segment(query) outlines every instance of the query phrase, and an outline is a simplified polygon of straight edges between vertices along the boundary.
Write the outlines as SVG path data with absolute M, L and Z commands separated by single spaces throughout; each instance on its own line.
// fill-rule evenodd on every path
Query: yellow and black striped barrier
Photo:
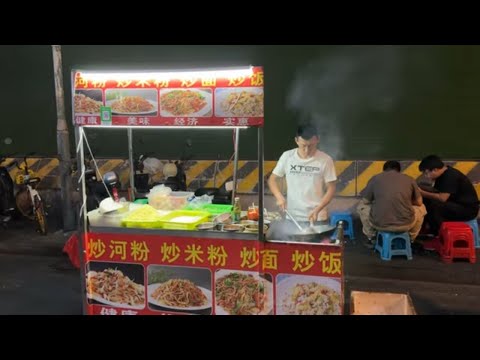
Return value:
M 335 166 L 338 178 L 337 187 L 337 196 L 350 197 L 358 196 L 372 177 L 382 171 L 384 161 L 368 161 L 357 160 L 353 161 L 336 161 Z M 188 161 L 185 165 L 188 187 L 193 190 L 202 187 L 220 187 L 233 179 L 233 162 L 208 160 L 200 160 L 196 161 Z M 31 158 L 27 160 L 29 168 L 42 180 L 39 185 L 39 189 L 59 188 L 59 162 L 57 158 Z M 258 189 L 258 161 L 239 161 L 238 168 L 238 183 L 239 193 L 256 193 Z M 127 160 L 121 159 L 96 159 L 101 174 L 110 171 L 115 171 L 119 176 L 124 187 L 128 186 L 129 180 L 129 165 Z M 471 179 L 480 197 L 480 161 L 446 161 L 447 164 L 460 170 Z M 421 175 L 418 169 L 419 161 L 401 161 L 402 172 L 416 179 Z M 264 167 L 265 181 L 276 165 L 276 161 L 264 161 Z M 22 171 L 14 167 L 10 172 L 13 179 Z M 8 163 L 15 159 L 9 158 L 4 163 Z M 20 165 L 24 159 L 18 158 L 17 160 Z M 265 188 L 268 193 L 268 188 L 265 183 Z M 155 177 L 161 179 L 162 175 Z

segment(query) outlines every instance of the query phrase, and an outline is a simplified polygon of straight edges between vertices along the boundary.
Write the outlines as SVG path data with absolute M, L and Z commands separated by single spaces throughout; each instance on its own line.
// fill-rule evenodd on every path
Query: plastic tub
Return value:
M 188 205 L 183 209 L 188 210 L 196 210 L 205 211 L 209 212 L 212 216 L 214 216 L 225 213 L 230 213 L 232 210 L 232 205 L 214 204 L 205 204 L 194 209 L 192 206 Z
M 208 204 L 201 207 L 201 211 L 206 211 L 213 215 L 217 215 L 225 213 L 230 213 L 232 210 L 232 205 L 212 204 Z
M 91 211 L 87 214 L 90 225 L 96 227 L 122 227 L 122 219 L 128 215 L 128 212 L 120 212 L 116 211 L 109 213 L 105 214 L 101 214 L 98 209 L 96 209 Z
M 188 205 L 188 200 L 194 196 L 194 192 L 172 191 L 169 196 L 172 208 L 168 210 L 175 210 L 182 209 Z
M 138 199 L 133 202 L 136 204 L 141 204 L 143 205 L 148 204 L 148 199 Z
M 192 192 L 171 192 L 169 195 L 161 194 L 162 193 L 149 195 L 149 204 L 153 207 L 158 210 L 178 210 L 183 208 L 188 205 L 188 200 L 195 194 Z
M 160 221 L 161 217 L 155 209 L 148 205 L 144 205 L 139 208 L 131 212 L 126 216 L 122 219 L 122 225 L 126 227 L 133 228 L 161 228 L 162 224 Z
M 208 212 L 200 211 L 180 210 L 176 210 L 160 218 L 160 223 L 164 229 L 181 230 L 195 230 L 196 226 L 204 222 L 207 222 L 210 215 Z

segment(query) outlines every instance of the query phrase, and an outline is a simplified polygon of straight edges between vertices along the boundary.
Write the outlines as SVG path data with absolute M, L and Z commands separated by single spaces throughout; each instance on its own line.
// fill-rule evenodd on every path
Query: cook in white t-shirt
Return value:
M 335 193 L 337 179 L 333 160 L 329 155 L 317 149 L 319 139 L 315 127 L 311 125 L 298 126 L 296 140 L 298 148 L 284 152 L 280 158 L 268 181 L 269 188 L 277 200 L 277 204 L 282 210 L 286 209 L 299 221 L 324 221 L 328 219 L 326 208 L 332 199 Z M 287 201 L 282 195 L 276 179 L 286 176 L 287 190 Z

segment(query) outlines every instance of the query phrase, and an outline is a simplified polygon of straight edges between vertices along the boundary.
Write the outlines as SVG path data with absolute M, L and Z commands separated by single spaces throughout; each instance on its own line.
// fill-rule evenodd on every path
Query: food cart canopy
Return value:
M 142 127 L 176 127 L 180 128 L 223 127 L 229 128 L 262 127 L 264 122 L 264 77 L 263 68 L 251 66 L 240 68 L 157 72 L 153 71 L 109 72 L 81 70 L 73 70 L 72 75 L 74 112 L 73 113 L 73 123 L 77 126 Z

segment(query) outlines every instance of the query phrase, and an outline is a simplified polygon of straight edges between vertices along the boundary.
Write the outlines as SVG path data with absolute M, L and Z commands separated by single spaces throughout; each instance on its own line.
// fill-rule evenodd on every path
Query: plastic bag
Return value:
M 214 196 L 210 196 L 206 194 L 203 195 L 199 197 L 194 197 L 189 203 L 189 207 L 192 209 L 198 209 L 205 205 L 210 204 L 211 204 Z
M 163 170 L 163 163 L 159 160 L 155 158 L 149 157 L 143 161 L 144 171 L 146 173 L 150 175 L 154 175 L 158 173 L 162 174 Z
M 170 195 L 171 191 L 172 192 L 171 188 L 166 186 L 163 184 L 155 186 L 150 190 L 150 191 L 148 195 Z
M 172 190 L 168 187 L 162 184 L 163 185 L 158 185 L 152 188 L 147 196 L 149 204 L 153 207 L 158 210 L 171 210 L 171 203 L 169 195 L 171 194 Z

